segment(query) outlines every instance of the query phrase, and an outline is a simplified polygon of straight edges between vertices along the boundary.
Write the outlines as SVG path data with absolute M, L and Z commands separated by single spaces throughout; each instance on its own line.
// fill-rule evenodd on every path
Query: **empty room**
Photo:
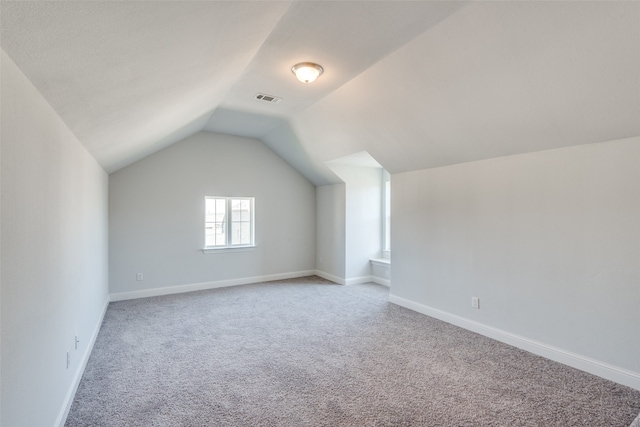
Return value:
M 640 426 L 640 1 L 155 1 L 0 1 L 0 427 L 261 426 Z

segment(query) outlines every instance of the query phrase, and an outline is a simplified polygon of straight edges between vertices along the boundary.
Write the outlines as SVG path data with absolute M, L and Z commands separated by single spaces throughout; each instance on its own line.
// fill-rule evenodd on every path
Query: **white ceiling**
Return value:
M 292 4 L 264 41 L 243 74 L 238 78 L 220 106 L 228 109 L 282 116 L 288 116 L 307 107 L 346 83 L 380 60 L 428 29 L 464 5 L 458 2 L 336 1 L 303 1 Z M 312 84 L 306 85 L 296 80 L 290 70 L 295 63 L 312 61 L 321 64 L 325 70 L 321 78 Z M 257 91 L 283 98 L 278 104 L 260 102 L 253 99 Z
M 330 95 L 294 117 L 292 122 L 311 157 L 320 163 L 365 149 L 391 173 L 396 173 L 526 152 L 640 136 L 640 2 L 474 2 L 413 40 Z
M 110 1 L 12 2 L 2 1 L 1 32 L 2 47 L 48 101 L 79 139 L 108 172 L 115 170 L 163 147 L 158 145 L 158 141 L 197 121 L 202 129 L 202 116 L 207 116 L 223 101 L 226 94 L 254 57 L 262 44 L 289 6 L 287 2 L 130 2 Z
M 0 1 L 0 44 L 107 172 L 112 172 L 202 129 L 259 138 L 317 185 L 338 181 L 324 162 L 365 150 L 392 173 L 519 153 L 640 135 L 640 2 L 595 1 L 585 2 L 279 1 L 86 2 Z M 325 73 L 311 85 L 300 84 L 290 72 L 292 64 L 312 60 L 325 66 Z M 283 98 L 278 104 L 270 104 L 252 99 L 258 91 Z

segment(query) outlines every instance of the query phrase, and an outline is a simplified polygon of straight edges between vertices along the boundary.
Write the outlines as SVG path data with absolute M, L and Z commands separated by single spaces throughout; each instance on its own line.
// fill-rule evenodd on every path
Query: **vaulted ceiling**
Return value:
M 402 172 L 500 156 L 640 135 L 640 2 L 612 1 L 569 2 L 343 1 L 157 1 L 137 2 L 0 1 L 0 45 L 103 167 L 110 173 L 203 129 L 260 139 L 318 186 L 338 181 L 324 162 L 366 150 L 391 173 Z M 305 60 L 322 64 L 326 71 L 314 84 L 302 85 L 290 72 L 291 65 Z M 283 98 L 276 105 L 253 99 L 258 92 Z

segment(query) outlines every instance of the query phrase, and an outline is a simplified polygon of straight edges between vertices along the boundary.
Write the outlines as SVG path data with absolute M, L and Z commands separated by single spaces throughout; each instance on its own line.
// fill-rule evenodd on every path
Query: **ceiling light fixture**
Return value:
M 294 65 L 291 70 L 294 73 L 298 80 L 306 84 L 310 83 L 317 79 L 323 72 L 323 67 L 317 64 L 309 62 L 304 62 Z

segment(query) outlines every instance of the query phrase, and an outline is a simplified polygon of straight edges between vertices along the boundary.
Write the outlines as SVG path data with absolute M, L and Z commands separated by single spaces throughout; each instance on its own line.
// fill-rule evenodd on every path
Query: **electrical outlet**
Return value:
M 69 351 L 67 351 L 66 360 L 66 368 L 69 369 L 71 361 L 71 352 Z
M 137 281 L 143 281 L 144 279 L 143 273 L 137 273 L 136 278 Z
M 472 297 L 472 308 L 480 309 L 479 308 L 479 298 L 477 297 Z

